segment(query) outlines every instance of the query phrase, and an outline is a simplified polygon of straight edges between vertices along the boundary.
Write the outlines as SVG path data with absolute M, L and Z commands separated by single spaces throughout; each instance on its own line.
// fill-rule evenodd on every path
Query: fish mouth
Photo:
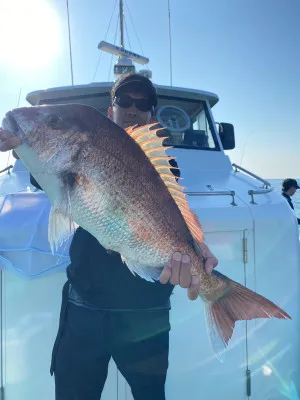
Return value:
M 2 127 L 3 129 L 8 131 L 12 134 L 17 137 L 20 136 L 21 130 L 19 125 L 18 124 L 11 111 L 9 111 L 9 112 L 5 114 L 5 117 L 2 122 Z

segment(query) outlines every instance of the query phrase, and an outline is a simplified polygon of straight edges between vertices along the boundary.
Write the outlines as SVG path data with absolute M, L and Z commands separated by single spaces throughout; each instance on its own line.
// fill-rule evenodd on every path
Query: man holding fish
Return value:
M 113 358 L 118 368 L 130 386 L 135 400 L 165 400 L 164 389 L 168 365 L 169 335 L 170 325 L 169 320 L 170 298 L 175 284 L 187 289 L 189 299 L 194 300 L 198 297 L 200 289 L 200 276 L 191 270 L 190 256 L 186 253 L 178 251 L 175 245 L 172 258 L 159 269 L 154 281 L 150 281 L 153 276 L 152 272 L 148 275 L 130 264 L 119 252 L 110 250 L 109 241 L 103 247 L 91 233 L 79 226 L 74 235 L 70 249 L 71 262 L 67 269 L 68 279 L 64 287 L 59 329 L 53 350 L 51 370 L 55 377 L 56 400 L 99 400 L 107 377 L 109 360 Z M 153 120 L 157 99 L 156 91 L 150 80 L 138 74 L 129 74 L 119 79 L 113 88 L 111 95 L 112 105 L 108 111 L 108 117 L 123 129 L 134 125 L 143 126 L 148 124 Z M 0 152 L 19 148 L 23 141 L 6 129 L 0 129 Z M 82 174 L 64 174 L 64 183 L 67 187 L 75 184 L 84 187 L 88 193 L 88 180 Z M 209 276 L 218 261 L 203 242 L 201 248 L 204 259 L 205 270 Z M 42 190 L 45 182 L 39 175 L 31 176 L 31 183 Z M 61 122 L 59 116 L 54 114 L 48 122 L 55 129 Z M 142 227 L 143 233 L 140 237 L 140 241 L 147 241 L 150 234 Z M 181 174 L 174 163 L 171 169 L 175 177 Z M 78 129 L 67 123 L 62 129 Z M 54 210 L 51 215 L 57 223 L 58 219 Z M 89 130 L 87 119 L 84 129 Z M 70 121 L 73 115 L 68 115 L 66 120 Z M 112 135 L 112 146 L 115 139 Z M 115 224 L 121 223 L 116 219 Z M 134 229 L 139 229 L 135 224 Z

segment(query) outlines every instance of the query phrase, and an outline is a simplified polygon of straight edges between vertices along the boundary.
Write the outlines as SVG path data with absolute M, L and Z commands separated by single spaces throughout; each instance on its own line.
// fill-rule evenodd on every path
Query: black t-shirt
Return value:
M 282 196 L 285 197 L 289 204 L 292 209 L 294 210 L 294 208 L 290 195 L 289 197 L 286 193 L 282 192 Z M 300 224 L 300 220 L 298 217 L 297 219 L 299 226 Z
M 67 268 L 67 276 L 72 288 L 70 295 L 70 300 L 81 305 L 99 309 L 131 310 L 138 309 L 165 308 L 170 309 L 170 299 L 174 286 L 169 283 L 165 284 L 159 282 L 149 282 L 144 279 L 132 274 L 128 267 L 123 263 L 119 254 L 114 252 L 109 254 L 104 247 L 100 245 L 97 239 L 84 229 L 80 227 L 75 232 L 70 248 L 70 264 Z M 40 189 L 42 189 L 31 175 L 30 180 L 33 185 Z
M 104 247 L 100 245 L 96 238 L 80 227 L 75 232 L 70 248 L 70 256 L 71 262 L 67 269 L 67 275 L 72 287 L 82 300 L 86 301 L 88 304 L 101 309 L 136 309 L 161 308 L 169 308 L 169 298 L 173 290 L 173 286 L 169 284 L 163 285 L 159 282 L 149 282 L 144 279 L 132 274 L 126 265 L 121 260 L 120 254 L 116 253 L 108 253 Z

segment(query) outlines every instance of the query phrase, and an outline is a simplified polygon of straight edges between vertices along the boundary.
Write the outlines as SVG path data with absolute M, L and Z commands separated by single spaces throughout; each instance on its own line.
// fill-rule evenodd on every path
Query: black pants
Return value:
M 53 350 L 52 367 L 55 378 L 55 386 L 56 400 L 100 400 L 102 391 L 107 377 L 108 366 L 111 356 L 130 387 L 135 400 L 165 400 L 165 393 L 164 389 L 168 364 L 169 336 L 169 310 L 143 312 L 137 311 L 122 312 L 118 311 L 95 311 L 68 303 L 61 319 L 59 333 Z

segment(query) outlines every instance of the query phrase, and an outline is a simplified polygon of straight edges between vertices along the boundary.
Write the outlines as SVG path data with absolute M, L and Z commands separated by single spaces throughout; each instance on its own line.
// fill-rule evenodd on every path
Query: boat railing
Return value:
M 11 166 L 8 166 L 2 170 L 1 169 L 0 174 L 4 172 L 8 171 L 8 174 L 10 174 L 10 169 L 14 168 L 13 167 L 13 165 L 9 165 Z
M 266 180 L 260 177 L 244 168 L 233 163 L 232 165 L 235 169 L 235 172 L 238 172 L 238 170 L 242 171 L 252 177 L 258 180 L 264 184 L 263 188 L 267 189 L 271 187 L 272 185 Z
M 231 190 L 227 191 L 214 191 L 194 192 L 184 192 L 189 196 L 231 196 L 232 200 L 231 205 L 236 206 L 238 205 L 235 202 L 235 195 L 236 195 L 235 191 Z M 255 190 L 248 190 L 248 194 L 252 197 L 250 203 L 253 204 L 257 204 L 254 200 L 254 195 L 257 195 L 264 194 L 272 192 L 275 189 L 271 187 L 271 188 Z
M 237 206 L 236 202 L 235 204 L 235 191 L 231 190 L 232 191 L 212 191 L 206 192 L 208 191 L 202 192 L 184 192 L 189 196 L 231 196 L 232 198 L 231 206 Z
M 254 199 L 254 195 L 257 195 L 269 193 L 273 191 L 274 190 L 273 188 L 269 188 L 269 189 L 251 190 L 249 190 L 248 193 L 251 197 L 251 199 L 250 203 L 253 204 L 258 204 L 256 203 L 255 203 Z

